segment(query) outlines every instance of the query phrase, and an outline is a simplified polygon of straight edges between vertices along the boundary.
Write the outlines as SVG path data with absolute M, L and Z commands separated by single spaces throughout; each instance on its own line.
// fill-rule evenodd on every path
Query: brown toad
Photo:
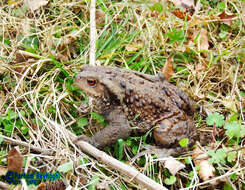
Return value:
M 180 90 L 175 86 L 168 82 L 160 72 L 157 76 L 149 75 L 125 69 L 120 69 L 115 67 L 103 66 L 94 66 L 84 65 L 75 80 L 75 85 L 82 89 L 86 93 L 91 96 L 96 100 L 96 107 L 100 112 L 109 122 L 109 126 L 98 132 L 93 136 L 89 138 L 85 138 L 89 143 L 99 148 L 105 147 L 114 143 L 120 138 L 125 138 L 129 136 L 132 131 L 130 127 L 137 127 L 132 132 L 139 133 L 144 133 L 154 127 L 154 138 L 157 145 L 167 148 L 174 148 L 179 147 L 179 141 L 184 138 L 189 138 L 189 145 L 193 144 L 196 132 L 195 127 L 189 116 L 193 114 L 194 109 L 193 102 Z

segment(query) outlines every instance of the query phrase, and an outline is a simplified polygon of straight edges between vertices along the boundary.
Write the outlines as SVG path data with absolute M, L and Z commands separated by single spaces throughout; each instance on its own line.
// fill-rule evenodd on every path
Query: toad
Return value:
M 124 139 L 128 137 L 131 133 L 142 134 L 153 128 L 153 134 L 156 144 L 161 147 L 168 149 L 180 148 L 179 141 L 184 138 L 189 138 L 189 146 L 193 145 L 195 139 L 196 133 L 195 125 L 190 118 L 193 114 L 194 110 L 194 105 L 192 100 L 182 91 L 172 84 L 167 81 L 161 73 L 155 76 L 142 73 L 126 69 L 122 69 L 114 67 L 104 66 L 95 66 L 83 65 L 75 80 L 75 85 L 77 86 L 88 95 L 93 97 L 97 111 L 104 116 L 109 123 L 109 125 L 96 133 L 91 137 L 79 137 L 100 149 L 113 144 L 120 138 Z

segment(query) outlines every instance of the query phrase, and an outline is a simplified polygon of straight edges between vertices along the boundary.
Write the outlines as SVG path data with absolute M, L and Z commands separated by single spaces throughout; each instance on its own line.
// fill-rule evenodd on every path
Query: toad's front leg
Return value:
M 124 139 L 131 135 L 130 134 L 131 130 L 130 131 L 130 126 L 126 117 L 123 112 L 120 108 L 116 108 L 110 112 L 106 118 L 109 122 L 109 125 L 100 131 L 99 131 L 92 136 L 93 137 L 82 136 L 78 137 L 78 140 L 84 140 L 88 142 L 94 146 L 100 149 L 104 149 L 103 148 L 114 144 L 119 139 Z

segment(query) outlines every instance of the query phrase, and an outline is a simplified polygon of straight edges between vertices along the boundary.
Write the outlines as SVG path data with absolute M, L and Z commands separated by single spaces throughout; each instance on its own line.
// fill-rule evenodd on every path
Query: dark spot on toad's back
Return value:
M 121 87 L 125 89 L 126 87 L 126 86 L 125 82 L 122 82 L 121 80 L 120 85 Z

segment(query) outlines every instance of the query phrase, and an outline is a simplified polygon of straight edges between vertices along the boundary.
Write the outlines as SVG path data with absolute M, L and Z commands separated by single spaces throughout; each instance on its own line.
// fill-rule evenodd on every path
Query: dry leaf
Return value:
M 208 160 L 209 158 L 210 157 L 197 146 L 196 147 L 193 151 L 192 157 L 195 164 L 195 166 L 199 166 L 200 168 L 199 172 L 198 173 L 200 177 L 203 181 L 206 181 L 211 179 L 215 177 L 215 169 L 212 164 L 210 164 Z M 216 181 L 215 181 L 211 184 L 214 185 L 218 182 Z
M 199 63 L 195 65 L 195 71 L 199 73 L 205 71 L 209 63 L 208 61 L 204 60 L 200 60 L 200 62 Z
M 37 188 L 37 190 L 55 190 L 53 189 L 61 190 L 65 190 L 66 188 L 65 183 L 64 185 L 63 181 L 59 180 L 60 181 L 53 181 L 55 182 L 51 181 L 46 181 L 40 184 L 39 185 Z
M 191 20 L 191 16 L 187 14 L 187 13 L 180 10 L 176 10 L 172 11 L 172 13 L 173 14 L 177 17 L 183 20 L 187 19 L 186 20 L 188 21 Z
M 105 180 L 104 181 L 97 184 L 96 187 L 98 190 L 100 189 L 101 190 L 110 190 L 109 182 Z
M 224 10 L 223 12 L 218 15 L 218 16 L 222 22 L 228 25 L 229 26 L 231 26 L 232 22 L 236 16 L 235 14 L 227 14 Z
M 58 59 L 63 60 L 61 61 L 66 62 L 70 60 L 72 56 L 72 54 L 75 54 L 75 48 L 70 44 L 73 44 L 79 36 L 80 36 L 84 29 L 80 29 L 82 30 L 76 30 L 69 34 L 63 37 L 63 42 L 60 44 L 59 49 L 59 51 L 62 53 L 57 53 L 53 51 L 52 54 Z
M 96 12 L 96 24 L 99 24 L 100 25 L 105 23 L 105 15 L 104 11 L 100 10 L 102 9 L 97 9 Z
M 64 50 L 65 47 L 70 44 L 74 42 L 75 41 L 77 36 L 73 35 L 76 34 L 74 33 L 78 31 L 74 31 L 73 33 L 68 35 L 63 38 L 63 42 L 60 46 L 59 49 L 60 51 Z
M 242 107 L 245 108 L 245 98 L 242 98 L 241 103 L 242 103 Z
M 182 8 L 188 12 L 192 14 L 194 11 L 195 7 L 194 0 L 169 0 L 174 3 L 177 7 Z
M 170 156 L 164 163 L 165 168 L 167 168 L 172 175 L 175 176 L 178 171 L 180 171 L 180 170 L 185 168 L 185 165 L 180 162 L 176 160 L 172 157 Z
M 9 171 L 18 172 L 16 173 L 21 173 L 22 169 L 23 161 L 23 157 L 20 152 L 18 147 L 17 146 L 13 148 L 13 149 L 8 152 L 8 158 L 7 156 L 8 160 L 7 158 L 8 161 L 7 166 Z
M 27 61 L 29 60 L 27 59 L 34 58 L 34 55 L 31 53 L 25 51 L 19 50 L 18 51 L 17 50 L 15 54 L 16 58 L 16 63 L 28 62 Z
M 196 72 L 200 73 L 201 72 L 205 71 L 206 70 L 206 66 L 203 64 L 201 63 L 199 63 L 195 65 L 195 68 Z
M 55 51 L 51 50 L 52 55 L 58 60 L 61 60 L 63 62 L 68 62 L 69 60 L 68 56 L 66 55 L 64 55 L 58 52 L 57 54 Z
M 195 10 L 194 0 L 169 0 L 172 2 L 178 7 L 184 9 L 185 11 L 180 10 L 176 10 L 172 11 L 172 15 L 173 14 L 177 17 L 183 20 L 187 19 L 187 21 L 191 20 L 191 16 L 192 16 Z
M 46 187 L 45 184 L 41 183 L 41 185 L 40 183 L 36 189 L 37 190 L 45 190 Z
M 245 158 L 245 149 L 242 149 L 241 152 L 243 158 Z
M 143 44 L 141 43 L 129 43 L 131 44 L 127 44 L 125 47 L 125 49 L 129 52 L 134 52 L 142 48 L 143 48 Z
M 189 24 L 190 27 L 197 26 L 198 26 L 205 25 L 203 26 L 207 25 L 209 18 L 202 15 L 197 15 L 199 16 L 196 15 L 194 16 L 193 16 Z
M 3 107 L 6 101 L 6 97 L 7 98 L 4 93 L 4 91 L 0 91 L 0 110 L 2 110 Z M 0 112 L 1 114 L 1 111 Z
M 37 10 L 42 7 L 47 5 L 49 2 L 50 1 L 44 0 L 24 0 L 24 1 L 28 8 L 32 10 L 33 11 Z
M 7 168 L 2 166 L 1 164 L 0 166 L 0 176 L 5 176 L 8 171 L 8 169 Z
M 207 30 L 205 29 L 201 29 L 201 31 L 195 31 L 193 35 L 193 39 L 194 39 L 198 36 L 196 35 L 199 35 L 197 40 L 198 44 L 198 48 L 199 52 L 201 50 L 207 50 L 209 49 L 208 34 Z
M 14 67 L 13 69 L 17 72 L 17 76 L 20 77 L 21 77 L 21 76 L 31 64 L 33 64 L 35 60 L 35 55 L 31 53 L 25 51 L 19 50 L 15 52 L 15 56 L 16 58 L 14 63 L 10 63 L 15 66 Z
M 164 67 L 162 69 L 162 73 L 167 80 L 169 81 L 172 76 L 174 73 L 172 59 L 171 57 L 168 57 L 166 60 Z

